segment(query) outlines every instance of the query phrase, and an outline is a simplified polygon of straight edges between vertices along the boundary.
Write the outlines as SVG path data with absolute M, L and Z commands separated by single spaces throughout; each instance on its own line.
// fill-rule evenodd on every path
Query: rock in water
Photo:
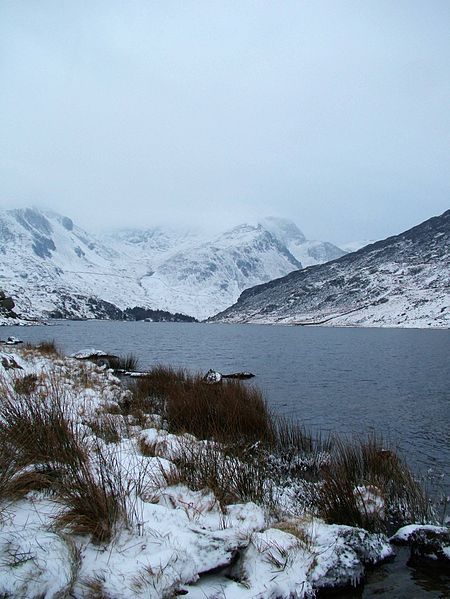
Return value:
M 256 377 L 253 373 L 247 372 L 237 372 L 235 373 L 224 374 L 223 373 L 222 378 L 233 379 L 244 380 Z
M 71 355 L 71 357 L 80 360 L 87 360 L 94 363 L 99 366 L 105 366 L 108 368 L 116 368 L 119 361 L 119 357 L 94 348 L 88 348 L 79 351 Z
M 210 384 L 217 384 L 222 382 L 222 374 L 218 372 L 211 369 L 206 373 L 203 380 L 207 383 Z
M 13 336 L 9 336 L 5 342 L 5 344 L 10 345 L 15 345 L 23 343 L 23 341 Z
M 409 544 L 411 551 L 411 560 L 415 562 L 426 560 L 431 560 L 435 563 L 438 562 L 446 564 L 447 567 L 450 563 L 450 530 L 444 526 L 422 525 L 408 525 L 398 530 L 395 535 L 391 538 L 391 542 L 401 544 Z

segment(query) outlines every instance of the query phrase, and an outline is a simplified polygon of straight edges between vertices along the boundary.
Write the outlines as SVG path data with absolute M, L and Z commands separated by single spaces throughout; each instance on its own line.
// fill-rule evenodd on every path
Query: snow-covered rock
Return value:
M 5 342 L 3 342 L 7 345 L 17 345 L 22 343 L 24 342 L 20 339 L 16 337 L 12 336 L 8 336 Z
M 413 559 L 418 560 L 429 559 L 442 561 L 446 563 L 450 563 L 450 529 L 447 527 L 428 525 L 417 525 L 415 524 L 402 527 L 395 533 L 391 539 L 392 543 L 399 543 L 408 544 L 411 549 L 411 555 Z
M 22 369 L 20 361 L 16 355 L 2 352 L 0 352 L 0 364 L 5 370 L 12 369 Z
M 71 358 L 72 357 L 79 360 L 88 359 L 94 357 L 104 357 L 108 355 L 105 351 L 93 348 L 86 348 L 71 354 Z
M 219 372 L 210 369 L 206 374 L 204 377 L 204 381 L 207 383 L 214 384 L 221 383 L 222 379 L 222 374 Z

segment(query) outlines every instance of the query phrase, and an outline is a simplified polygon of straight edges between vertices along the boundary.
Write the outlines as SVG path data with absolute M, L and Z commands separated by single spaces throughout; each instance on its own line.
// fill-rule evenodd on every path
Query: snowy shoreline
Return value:
M 187 323 L 179 322 L 176 324 L 184 324 L 231 325 L 235 324 L 246 325 L 275 326 L 319 327 L 336 328 L 375 329 L 373 328 L 388 329 L 427 330 L 449 330 L 450 328 L 446 323 L 425 325 L 421 326 L 402 323 L 397 325 L 391 324 L 370 323 L 360 324 L 327 323 L 291 322 L 273 322 L 269 320 L 242 321 L 238 320 L 234 321 L 230 319 L 225 321 L 201 321 L 194 323 Z M 24 320 L 20 318 L 16 319 L 4 318 L 0 316 L 0 327 L 13 326 L 21 327 L 28 326 L 55 326 L 62 322 L 108 322 L 112 323 L 131 322 L 139 322 L 149 324 L 149 322 L 144 320 L 140 321 L 116 320 L 95 318 L 89 319 L 58 319 L 35 321 Z
M 188 452 L 208 452 L 209 458 L 223 459 L 221 444 L 187 434 L 171 434 L 158 414 L 144 414 L 142 422 L 121 413 L 120 406 L 131 400 L 130 393 L 110 370 L 52 353 L 51 347 L 45 347 L 46 352 L 25 348 L 2 354 L 13 359 L 20 368 L 7 367 L 0 361 L 0 382 L 4 404 L 0 411 L 2 426 L 7 428 L 9 416 L 31 406 L 39 414 L 53 414 L 55 401 L 81 449 L 90 487 L 107 483 L 106 495 L 117 492 L 123 512 L 115 515 L 107 534 L 83 534 L 79 520 L 73 521 L 68 516 L 73 505 L 58 487 L 36 486 L 34 477 L 26 487 L 24 476 L 57 473 L 64 459 L 59 455 L 41 455 L 40 460 L 17 461 L 17 456 L 31 451 L 17 436 L 7 437 L 17 443 L 9 471 L 3 466 L 0 533 L 0 592 L 14 598 L 43 595 L 48 598 L 66 596 L 81 598 L 99 596 L 115 598 L 142 597 L 167 597 L 180 592 L 193 599 L 222 596 L 228 599 L 313 597 L 319 589 L 351 586 L 362 583 L 366 565 L 373 565 L 395 556 L 387 535 L 340 524 L 328 524 L 299 504 L 298 487 L 286 485 L 273 489 L 275 501 L 271 506 L 250 501 L 222 504 L 210 488 L 192 490 L 180 480 L 180 458 Z M 358 488 L 357 496 L 363 502 L 362 509 L 382 513 L 386 507 L 377 490 L 369 486 Z M 105 430 L 120 432 L 114 442 L 105 435 Z

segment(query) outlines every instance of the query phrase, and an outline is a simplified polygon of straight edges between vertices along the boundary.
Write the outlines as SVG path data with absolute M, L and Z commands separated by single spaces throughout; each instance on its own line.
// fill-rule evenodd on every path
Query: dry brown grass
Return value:
M 97 437 L 102 439 L 107 443 L 118 443 L 123 436 L 127 434 L 127 428 L 121 415 L 115 415 L 108 413 L 100 413 L 95 416 L 87 420 L 86 423 L 92 431 Z
M 133 396 L 124 408 L 125 412 L 137 415 L 144 414 L 159 413 L 167 423 L 169 430 L 175 434 L 188 432 L 202 439 L 213 439 L 226 444 L 246 444 L 258 441 L 264 443 L 273 443 L 275 436 L 272 417 L 261 392 L 256 388 L 238 381 L 227 381 L 217 385 L 207 384 L 200 375 L 191 375 L 182 370 L 175 370 L 158 366 L 151 371 L 147 377 L 138 379 L 133 390 Z
M 146 457 L 155 457 L 157 452 L 156 451 L 156 447 L 154 443 L 151 443 L 144 438 L 143 437 L 139 437 L 137 442 L 138 446 L 138 448 L 141 454 Z
M 292 519 L 279 522 L 273 525 L 271 527 L 290 534 L 296 537 L 304 548 L 307 549 L 311 548 L 313 543 L 312 537 L 306 529 L 307 527 L 307 523 L 298 519 Z
M 34 392 L 35 392 L 38 381 L 38 378 L 36 374 L 17 375 L 13 383 L 13 387 L 15 392 L 21 395 L 29 395 Z
M 174 461 L 176 468 L 170 475 L 170 484 L 184 484 L 194 490 L 211 490 L 222 507 L 234 503 L 252 501 L 261 504 L 271 505 L 272 496 L 272 484 L 265 465 L 258 454 L 245 454 L 237 455 L 234 447 L 228 451 L 226 447 L 218 447 L 213 444 L 196 444 L 191 446 L 187 445 L 181 450 L 179 455 Z
M 11 482 L 18 470 L 15 448 L 0 434 L 0 516 L 3 515 L 5 500 L 10 498 L 10 488 Z
M 84 463 L 76 470 L 71 470 L 58 486 L 56 499 L 62 504 L 63 508 L 56 521 L 57 526 L 67 529 L 76 534 L 90 535 L 94 543 L 108 543 L 113 537 L 119 525 L 130 525 L 130 520 L 127 505 L 128 490 L 124 482 L 117 462 L 112 455 L 105 454 L 100 452 L 98 456 L 98 464 L 95 472 L 90 463 Z
M 46 340 L 35 344 L 28 342 L 24 344 L 23 349 L 27 352 L 37 353 L 45 357 L 54 358 L 61 358 L 63 355 L 61 351 L 56 344 L 54 340 Z
M 104 575 L 98 575 L 91 577 L 86 578 L 82 583 L 85 591 L 84 595 L 88 599 L 113 599 L 110 594 L 106 593 L 105 587 L 106 579 Z
M 111 357 L 109 360 L 110 367 L 117 370 L 128 372 L 133 372 L 137 370 L 139 362 L 137 356 L 132 353 L 130 353 L 125 356 Z
M 57 526 L 68 529 L 78 534 L 89 534 L 95 542 L 101 543 L 110 541 L 118 525 L 131 522 L 127 510 L 128 484 L 123 481 L 118 463 L 114 456 L 105 452 L 100 443 L 88 445 L 85 435 L 77 425 L 65 399 L 63 389 L 59 388 L 54 377 L 48 386 L 28 395 L 15 395 L 5 387 L 3 400 L 0 405 L 0 497 L 17 499 L 32 491 L 47 491 L 63 507 L 56 521 Z M 108 435 L 117 434 L 113 427 L 107 427 Z
M 16 449 L 17 461 L 22 467 L 38 463 L 43 464 L 62 463 L 76 466 L 86 460 L 86 451 L 77 432 L 72 420 L 68 417 L 64 398 L 61 394 L 49 395 L 38 393 L 13 397 L 9 396 L 5 397 L 0 405 L 0 434 L 4 441 Z
M 361 439 L 350 442 L 336 440 L 331 462 L 323 474 L 324 482 L 318 489 L 316 497 L 316 504 L 320 515 L 328 522 L 362 527 L 368 530 L 389 530 L 412 521 L 417 522 L 429 520 L 430 516 L 428 501 L 422 489 L 402 459 L 393 451 L 384 449 L 381 440 L 372 435 L 367 439 Z M 384 509 L 375 509 L 365 497 L 365 493 L 357 489 L 364 486 L 373 495 L 378 496 L 384 504 Z

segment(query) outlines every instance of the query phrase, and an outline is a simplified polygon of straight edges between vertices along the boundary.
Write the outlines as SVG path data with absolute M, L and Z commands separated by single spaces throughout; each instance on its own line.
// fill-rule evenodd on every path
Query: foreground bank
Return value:
M 192 598 L 217 596 L 219 587 L 225 597 L 308 597 L 320 590 L 362 583 L 365 567 L 393 557 L 394 551 L 386 535 L 393 526 L 434 520 L 420 488 L 399 458 L 372 439 L 355 446 L 310 440 L 298 427 L 272 419 L 258 391 L 233 382 L 213 386 L 185 373 L 159 368 L 127 390 L 110 370 L 59 355 L 50 343 L 35 347 L 1 355 L 1 479 L 0 592 L 10 597 L 169 597 L 182 592 Z M 446 529 L 433 529 L 433 534 L 445 534 Z

